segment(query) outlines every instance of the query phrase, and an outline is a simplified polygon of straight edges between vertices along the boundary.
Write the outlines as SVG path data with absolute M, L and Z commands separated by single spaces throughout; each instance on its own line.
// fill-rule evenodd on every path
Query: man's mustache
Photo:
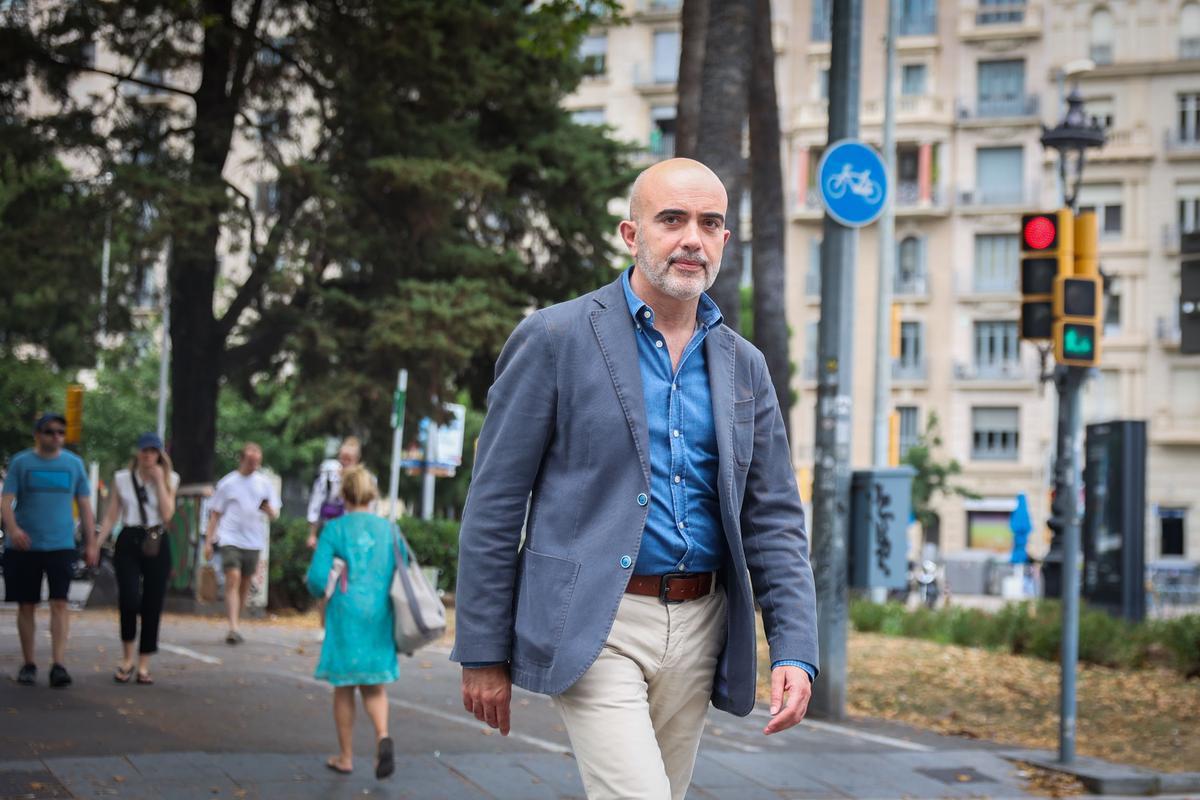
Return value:
M 681 260 L 685 260 L 697 263 L 706 268 L 710 265 L 706 256 L 701 253 L 696 253 L 678 252 L 672 254 L 668 259 L 667 263 L 669 265 Z

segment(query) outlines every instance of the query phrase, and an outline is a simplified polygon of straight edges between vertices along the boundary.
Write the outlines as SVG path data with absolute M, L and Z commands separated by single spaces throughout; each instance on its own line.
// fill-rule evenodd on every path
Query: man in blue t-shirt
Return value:
M 4 557 L 5 601 L 19 603 L 18 630 L 24 662 L 16 678 L 19 684 L 32 685 L 37 681 L 34 655 L 36 607 L 40 601 L 43 574 L 49 583 L 53 663 L 48 680 L 53 688 L 69 687 L 72 680 L 64 665 L 69 623 L 67 599 L 75 554 L 75 522 L 72 505 L 77 505 L 87 547 L 87 563 L 94 566 L 99 559 L 88 479 L 81 458 L 63 448 L 66 424 L 64 417 L 51 412 L 40 417 L 35 426 L 35 446 L 12 457 L 0 500 L 0 511 L 7 536 Z

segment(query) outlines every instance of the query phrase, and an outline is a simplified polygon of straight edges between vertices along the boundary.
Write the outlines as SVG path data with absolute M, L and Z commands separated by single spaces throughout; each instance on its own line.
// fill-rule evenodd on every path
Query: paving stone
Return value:
M 98 756 L 96 757 L 71 757 L 44 759 L 45 765 L 61 783 L 74 791 L 76 786 L 93 783 L 119 785 L 123 782 L 137 781 L 141 779 L 141 775 L 126 758 L 119 756 Z
M 574 757 L 548 753 L 522 754 L 514 756 L 513 760 L 551 786 L 563 800 L 570 798 L 585 798 L 585 791 Z
M 213 758 L 223 773 L 236 782 L 241 783 L 270 783 L 274 782 L 291 783 L 301 781 L 326 780 L 331 774 L 324 765 L 325 756 L 301 754 L 297 755 L 264 753 L 256 754 L 232 754 L 215 754 Z
M 827 797 L 833 786 L 818 779 L 811 774 L 805 765 L 818 761 L 817 757 L 804 758 L 794 754 L 767 754 L 711 753 L 710 758 L 747 779 L 752 787 L 756 785 L 773 790 L 787 789 L 808 792 L 825 792 Z M 820 760 L 827 758 L 827 754 L 821 754 Z
M 439 760 L 463 775 L 474 784 L 482 788 L 492 797 L 502 800 L 558 800 L 560 794 L 555 787 L 514 760 L 511 755 L 475 754 L 443 755 Z
M 69 792 L 44 766 L 41 762 L 10 762 L 0 765 L 0 798 L 22 798 L 22 800 L 49 800 L 57 798 L 70 798 Z
M 708 791 L 715 789 L 736 787 L 741 788 L 763 788 L 761 784 L 756 783 L 746 775 L 731 769 L 711 756 L 711 752 L 729 752 L 727 751 L 711 751 L 708 753 L 702 752 L 698 755 L 693 774 L 692 785 Z
M 207 753 L 187 752 L 177 753 L 156 753 L 132 755 L 128 756 L 128 760 L 146 781 L 151 781 L 169 778 L 189 782 L 193 779 L 212 777 L 220 778 L 225 776 L 217 759 Z

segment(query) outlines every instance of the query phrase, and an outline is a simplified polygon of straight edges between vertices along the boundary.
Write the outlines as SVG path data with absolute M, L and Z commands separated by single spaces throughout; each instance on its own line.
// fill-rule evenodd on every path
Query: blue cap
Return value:
M 140 435 L 137 440 L 137 447 L 138 451 L 150 448 L 156 449 L 160 451 L 164 449 L 162 439 L 155 433 L 151 432 L 147 432 Z
M 40 432 L 46 424 L 52 421 L 57 421 L 66 426 L 66 420 L 64 416 L 56 412 L 49 412 L 40 416 L 35 423 L 35 431 Z

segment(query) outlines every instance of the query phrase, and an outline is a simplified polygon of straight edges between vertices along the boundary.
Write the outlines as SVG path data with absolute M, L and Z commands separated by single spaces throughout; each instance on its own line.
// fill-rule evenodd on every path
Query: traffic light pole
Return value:
M 821 678 L 814 683 L 811 709 L 815 715 L 834 720 L 845 718 L 848 602 L 848 528 L 851 473 L 850 454 L 854 282 L 857 232 L 825 214 L 821 252 L 821 313 L 818 329 L 818 368 L 812 534 L 812 560 L 815 574 L 821 666 Z M 828 143 L 858 135 L 858 120 L 862 0 L 842 0 L 832 4 L 831 52 Z
M 1087 375 L 1087 368 L 1072 366 L 1056 366 L 1054 378 L 1058 396 L 1058 411 L 1055 471 L 1055 494 L 1052 510 L 1051 526 L 1061 544 L 1061 592 L 1063 617 L 1060 658 L 1061 681 L 1060 694 L 1060 739 L 1059 760 L 1066 765 L 1075 759 L 1076 707 L 1076 680 L 1080 584 L 1079 561 L 1081 545 L 1079 496 L 1080 492 L 1078 459 L 1080 427 L 1080 392 Z

